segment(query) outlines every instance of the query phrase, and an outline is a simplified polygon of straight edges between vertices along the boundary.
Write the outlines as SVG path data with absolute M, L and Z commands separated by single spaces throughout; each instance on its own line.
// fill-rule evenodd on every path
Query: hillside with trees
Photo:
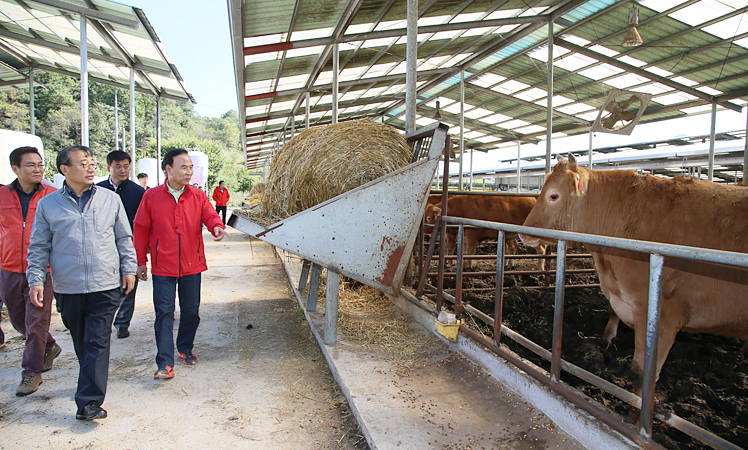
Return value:
M 241 200 L 240 193 L 249 191 L 254 183 L 261 181 L 261 177 L 249 173 L 244 166 L 238 112 L 231 110 L 216 118 L 203 117 L 196 113 L 191 104 L 164 99 L 161 103 L 161 119 L 162 155 L 173 148 L 199 149 L 209 156 L 208 191 L 224 179 L 235 200 Z M 80 113 L 80 80 L 48 72 L 35 72 L 35 81 L 41 85 L 35 88 L 35 130 L 44 145 L 46 167 L 45 178 L 51 180 L 56 171 L 55 162 L 58 151 L 65 146 L 79 144 L 81 136 Z M 120 110 L 118 114 L 120 144 L 124 127 L 128 154 L 130 142 L 129 91 L 106 85 L 89 83 L 89 145 L 100 165 L 96 175 L 106 175 L 105 159 L 107 153 L 115 149 L 115 92 Z M 135 92 L 136 158 L 155 158 L 157 153 L 156 132 L 156 97 Z M 0 128 L 30 133 L 29 99 L 28 90 L 0 92 Z

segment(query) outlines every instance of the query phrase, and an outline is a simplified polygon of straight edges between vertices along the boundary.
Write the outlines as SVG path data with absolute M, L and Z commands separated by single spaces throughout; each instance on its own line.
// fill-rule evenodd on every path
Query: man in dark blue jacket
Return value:
M 112 151 L 107 156 L 107 166 L 110 177 L 96 185 L 112 190 L 119 195 L 125 209 L 131 229 L 133 228 L 133 222 L 145 190 L 138 184 L 129 179 L 131 168 L 131 156 L 124 151 Z M 137 287 L 137 278 L 135 284 L 129 294 L 123 295 L 120 306 L 114 321 L 114 326 L 117 330 L 117 338 L 125 338 L 129 336 L 129 327 L 134 311 L 135 298 Z

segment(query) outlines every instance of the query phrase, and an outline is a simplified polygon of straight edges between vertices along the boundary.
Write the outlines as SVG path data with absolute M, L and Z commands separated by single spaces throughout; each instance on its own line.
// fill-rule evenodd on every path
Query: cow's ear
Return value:
M 576 159 L 572 153 L 568 153 L 568 165 L 567 169 L 572 171 L 577 172 L 578 170 L 577 160 Z

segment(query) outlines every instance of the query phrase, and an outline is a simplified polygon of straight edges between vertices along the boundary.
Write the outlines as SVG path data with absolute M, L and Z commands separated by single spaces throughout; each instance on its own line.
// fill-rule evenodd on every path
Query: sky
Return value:
M 165 47 L 170 58 L 177 68 L 196 101 L 195 109 L 200 115 L 208 117 L 217 117 L 230 110 L 238 111 L 230 32 L 226 0 L 125 0 L 119 2 L 142 9 Z

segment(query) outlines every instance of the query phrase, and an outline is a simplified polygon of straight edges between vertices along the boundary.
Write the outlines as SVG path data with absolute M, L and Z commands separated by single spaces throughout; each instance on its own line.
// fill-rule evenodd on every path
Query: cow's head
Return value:
M 589 181 L 589 171 L 578 167 L 577 162 L 573 155 L 569 154 L 569 158 L 560 160 L 550 174 L 546 175 L 546 179 L 536 204 L 524 222 L 524 226 L 571 231 L 572 227 L 572 213 L 586 193 Z M 543 244 L 555 244 L 555 241 L 533 236 L 521 235 L 521 238 L 525 244 L 534 247 Z
M 437 217 L 442 213 L 442 209 L 433 204 L 427 204 L 424 215 L 424 220 L 426 224 L 435 224 Z

